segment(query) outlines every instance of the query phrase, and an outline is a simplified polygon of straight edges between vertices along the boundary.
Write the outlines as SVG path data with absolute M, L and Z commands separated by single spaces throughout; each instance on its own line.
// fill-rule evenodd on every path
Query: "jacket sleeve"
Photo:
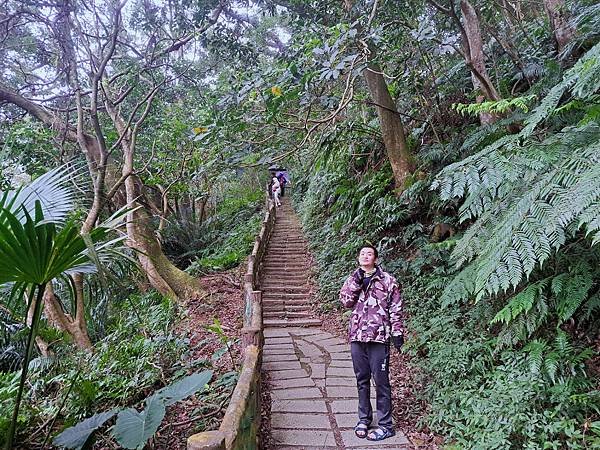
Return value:
M 355 281 L 352 274 L 345 282 L 340 292 L 339 297 L 341 302 L 345 307 L 349 308 L 353 308 L 357 302 L 359 298 L 362 287 Z
M 398 284 L 394 279 L 392 291 L 390 297 L 389 318 L 390 316 L 391 328 L 392 336 L 404 335 L 404 327 L 402 315 L 402 298 Z

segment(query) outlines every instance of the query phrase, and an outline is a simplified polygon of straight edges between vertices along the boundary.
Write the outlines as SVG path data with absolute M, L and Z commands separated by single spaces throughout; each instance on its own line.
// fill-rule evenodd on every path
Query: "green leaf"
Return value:
M 90 439 L 95 431 L 115 415 L 118 411 L 118 409 L 114 409 L 106 412 L 97 414 L 73 426 L 66 429 L 53 439 L 53 444 L 59 446 L 70 449 L 82 449 Z
M 225 346 L 215 351 L 211 357 L 211 359 L 213 362 L 218 360 L 228 351 L 228 347 L 226 346 Z
M 206 387 L 206 386 L 212 377 L 213 372 L 209 370 L 199 373 L 195 373 L 191 375 L 187 376 L 168 386 L 159 390 L 156 394 L 162 398 L 166 406 L 169 406 L 185 398 Z
M 125 409 L 118 414 L 117 421 L 112 432 L 119 444 L 128 449 L 142 449 L 148 440 L 154 435 L 161 423 L 165 415 L 166 410 L 164 400 L 156 394 L 146 399 L 146 407 L 141 413 L 132 408 Z

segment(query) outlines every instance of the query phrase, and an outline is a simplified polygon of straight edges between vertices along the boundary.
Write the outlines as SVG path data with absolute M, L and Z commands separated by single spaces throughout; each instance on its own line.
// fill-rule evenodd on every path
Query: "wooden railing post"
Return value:
M 262 291 L 252 291 L 251 295 L 252 301 L 252 307 L 251 322 L 246 325 L 242 330 L 242 345 L 244 349 L 251 345 L 261 348 L 262 346 L 262 317 L 260 317 L 262 314 Z

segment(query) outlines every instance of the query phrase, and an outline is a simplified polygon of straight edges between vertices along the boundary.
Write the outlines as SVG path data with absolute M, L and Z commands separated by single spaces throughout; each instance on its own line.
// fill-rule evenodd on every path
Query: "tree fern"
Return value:
M 448 167 L 438 176 L 432 187 L 439 189 L 442 199 L 465 197 L 460 210 L 460 220 L 477 219 L 454 249 L 451 259 L 456 267 L 465 270 L 468 264 L 472 282 L 458 290 L 456 285 L 466 278 L 461 276 L 447 288 L 444 294 L 446 303 L 474 296 L 479 298 L 504 292 L 519 285 L 537 267 L 541 267 L 579 228 L 591 237 L 592 246 L 600 239 L 600 220 L 597 213 L 600 207 L 600 128 L 596 122 L 577 127 L 567 127 L 539 142 L 530 138 L 533 129 L 552 113 L 562 95 L 553 89 L 526 122 L 528 126 L 517 136 L 505 136 L 475 155 Z M 591 86 L 600 74 L 599 44 L 591 50 L 565 76 L 560 89 L 572 88 L 572 93 L 587 98 L 596 92 Z M 567 307 L 561 316 L 570 315 Z

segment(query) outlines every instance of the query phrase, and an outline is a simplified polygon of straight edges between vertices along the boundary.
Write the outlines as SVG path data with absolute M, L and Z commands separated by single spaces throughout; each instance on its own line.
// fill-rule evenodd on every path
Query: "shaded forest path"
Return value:
M 320 329 L 321 321 L 312 317 L 310 310 L 308 276 L 310 268 L 307 256 L 308 250 L 298 219 L 287 198 L 282 198 L 283 204 L 278 210 L 275 227 L 268 246 L 264 264 L 262 281 L 264 332 L 265 340 L 262 370 L 268 373 L 271 402 L 271 439 L 262 439 L 271 443 L 269 449 L 357 449 L 361 448 L 382 449 L 403 449 L 412 448 L 403 433 L 398 431 L 395 437 L 379 442 L 373 442 L 355 437 L 353 429 L 357 421 L 357 390 L 348 343 L 344 340 Z M 375 412 L 375 388 L 371 389 L 372 404 Z

